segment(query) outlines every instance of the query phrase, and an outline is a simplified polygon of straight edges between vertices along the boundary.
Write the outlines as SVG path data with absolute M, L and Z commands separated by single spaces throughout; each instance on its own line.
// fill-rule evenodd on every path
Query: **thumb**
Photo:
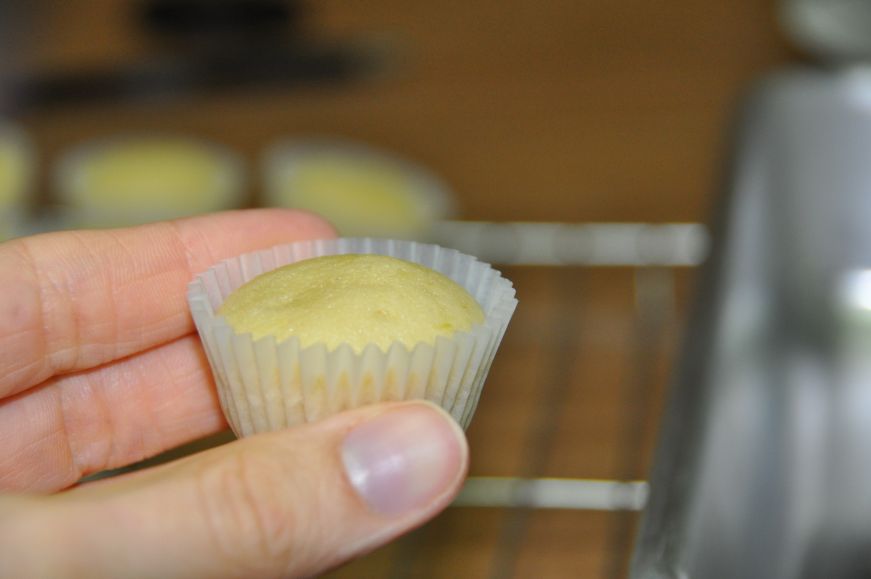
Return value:
M 3 576 L 172 577 L 295 577 L 316 574 L 372 549 L 417 526 L 447 506 L 459 488 L 467 468 L 468 454 L 463 433 L 448 415 L 429 403 L 406 403 L 373 406 L 338 415 L 323 422 L 281 432 L 251 437 L 157 469 L 82 486 L 59 496 L 0 503 L 0 537 L 0 572 Z

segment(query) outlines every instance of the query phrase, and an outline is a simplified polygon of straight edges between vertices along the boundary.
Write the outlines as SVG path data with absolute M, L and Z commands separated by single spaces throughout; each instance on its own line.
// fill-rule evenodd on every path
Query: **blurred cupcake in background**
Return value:
M 13 237 L 23 231 L 23 223 L 32 192 L 35 173 L 35 156 L 32 144 L 22 129 L 0 120 L 0 241 Z
M 359 144 L 336 140 L 319 139 L 315 140 L 289 140 L 278 143 L 267 151 L 264 162 L 264 202 L 270 206 L 297 208 L 315 212 L 327 218 L 343 236 L 355 237 L 360 236 L 421 240 L 427 240 L 435 223 L 450 216 L 453 208 L 452 194 L 441 181 L 423 168 L 403 159 Z
M 226 148 L 200 139 L 169 135 L 130 135 L 113 137 L 85 143 L 67 152 L 59 162 L 55 176 L 55 184 L 59 202 L 64 206 L 68 224 L 73 227 L 120 227 L 241 207 L 246 203 L 244 164 L 239 157 Z

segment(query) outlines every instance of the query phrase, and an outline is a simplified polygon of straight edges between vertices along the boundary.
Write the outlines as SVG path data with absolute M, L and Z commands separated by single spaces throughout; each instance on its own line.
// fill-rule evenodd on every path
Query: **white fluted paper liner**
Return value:
M 425 399 L 441 406 L 465 428 L 472 418 L 485 378 L 517 303 L 512 283 L 489 265 L 455 250 L 416 242 L 362 238 L 297 242 L 223 261 L 198 276 L 190 284 L 187 298 L 215 378 L 221 404 L 234 433 L 243 436 L 317 420 L 347 409 L 381 401 Z M 480 303 L 486 319 L 467 332 L 459 332 L 450 337 L 439 337 L 434 344 L 420 343 L 410 349 L 397 341 L 385 352 L 373 343 L 357 354 L 347 343 L 329 352 L 323 343 L 302 348 L 296 337 L 278 343 L 273 336 L 253 340 L 251 334 L 237 334 L 217 311 L 231 292 L 260 274 L 306 258 L 349 253 L 388 255 L 420 264 L 446 275 L 464 287 Z

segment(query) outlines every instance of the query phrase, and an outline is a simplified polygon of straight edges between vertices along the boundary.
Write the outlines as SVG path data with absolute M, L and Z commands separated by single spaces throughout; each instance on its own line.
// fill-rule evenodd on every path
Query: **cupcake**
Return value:
M 10 124 L 5 124 L 0 120 L 0 241 L 13 237 L 19 232 L 28 200 L 28 196 L 31 192 L 34 178 L 34 167 L 35 163 L 32 147 L 24 132 Z
M 67 153 L 58 165 L 56 184 L 59 200 L 66 208 L 73 227 L 105 227 L 128 226 L 239 207 L 244 204 L 244 175 L 242 161 L 227 149 L 204 141 L 179 136 L 140 135 L 109 138 L 84 144 Z
M 298 242 L 222 261 L 192 280 L 188 293 L 190 307 L 214 375 L 222 407 L 235 434 L 243 436 L 317 420 L 338 412 L 379 401 L 426 399 L 441 406 L 465 428 L 470 422 L 489 368 L 517 302 L 512 284 L 488 265 L 458 251 L 404 240 L 346 239 Z
M 311 211 L 326 217 L 343 236 L 353 237 L 360 236 L 423 240 L 429 237 L 434 223 L 451 216 L 452 196 L 446 186 L 424 168 L 389 154 L 359 144 L 326 140 L 287 141 L 272 147 L 266 156 L 264 166 L 264 200 L 269 206 L 288 207 Z

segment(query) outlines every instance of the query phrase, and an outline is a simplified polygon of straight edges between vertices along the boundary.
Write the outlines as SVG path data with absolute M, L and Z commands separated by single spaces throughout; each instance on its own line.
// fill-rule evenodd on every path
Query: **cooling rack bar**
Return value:
M 701 264 L 707 255 L 708 235 L 705 225 L 693 223 L 654 224 L 638 223 L 581 223 L 525 222 L 444 221 L 436 224 L 433 236 L 436 243 L 468 253 L 488 262 L 507 265 L 546 266 L 607 266 L 642 267 L 646 266 L 691 267 Z M 16 235 L 31 235 L 65 228 L 63 210 L 55 207 L 46 210 L 38 217 L 19 225 Z
M 447 221 L 436 225 L 434 236 L 438 244 L 449 246 L 492 263 L 522 265 L 657 266 L 698 266 L 707 255 L 708 235 L 704 225 L 693 223 L 650 224 L 640 223 L 566 223 Z
M 529 479 L 506 477 L 470 477 L 452 506 L 459 507 L 498 507 L 620 511 L 621 510 L 640 510 L 644 507 L 648 492 L 648 484 L 643 481 L 634 481 L 626 482 L 602 480 L 546 478 Z

